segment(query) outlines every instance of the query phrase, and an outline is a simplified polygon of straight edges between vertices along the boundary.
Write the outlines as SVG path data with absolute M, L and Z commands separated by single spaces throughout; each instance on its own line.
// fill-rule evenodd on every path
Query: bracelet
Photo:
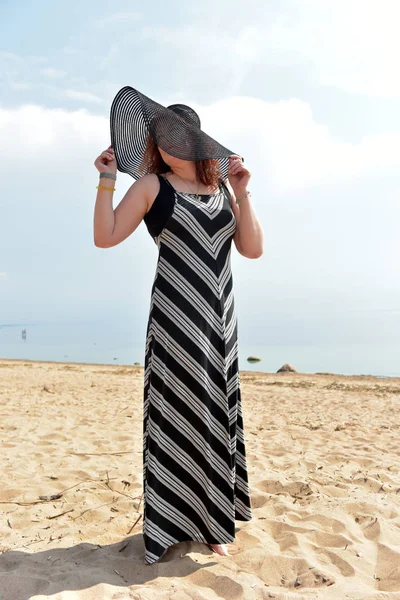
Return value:
M 106 187 L 99 185 L 95 187 L 100 190 L 104 190 L 115 191 L 116 188 L 110 187 Z
M 245 197 L 241 199 L 236 198 L 236 201 L 237 205 L 241 205 L 240 204 L 245 198 L 249 198 L 251 197 L 251 193 L 248 189 L 245 194 Z
M 100 178 L 109 178 L 115 180 L 116 180 L 117 177 L 114 174 L 106 172 L 101 172 L 100 174 Z

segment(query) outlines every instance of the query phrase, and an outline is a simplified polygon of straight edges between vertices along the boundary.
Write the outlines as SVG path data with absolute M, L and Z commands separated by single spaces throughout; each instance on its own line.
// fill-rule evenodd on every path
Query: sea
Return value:
M 24 323 L 0 324 L 0 358 L 92 364 L 144 365 L 145 345 L 145 330 L 136 335 L 130 327 L 120 323 L 110 323 L 106 325 L 102 322 L 84 323 Z M 293 365 L 298 373 L 330 373 L 348 375 L 371 375 L 381 378 L 400 377 L 400 342 L 381 345 L 352 343 L 341 344 L 291 345 L 256 346 L 243 342 L 239 339 L 239 371 L 267 372 L 273 373 L 286 363 Z M 249 357 L 259 358 L 257 362 L 248 361 Z

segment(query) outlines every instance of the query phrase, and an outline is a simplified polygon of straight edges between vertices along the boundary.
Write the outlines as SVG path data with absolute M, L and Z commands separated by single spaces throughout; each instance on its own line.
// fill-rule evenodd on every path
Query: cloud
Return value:
M 66 46 L 62 48 L 62 52 L 66 55 L 69 56 L 73 56 L 79 54 L 79 50 L 77 48 L 69 47 L 71 46 Z
M 216 73 L 218 84 L 225 77 L 227 81 L 225 90 L 227 94 L 233 94 L 239 89 L 239 85 L 248 71 L 250 66 L 257 56 L 261 55 L 263 46 L 263 32 L 256 26 L 246 26 L 238 32 L 231 32 L 228 26 L 222 29 L 215 27 L 214 18 L 207 28 L 193 23 L 181 25 L 180 23 L 172 27 L 151 25 L 143 27 L 137 34 L 137 38 L 143 46 L 156 44 L 166 49 L 166 62 L 175 63 L 175 70 L 183 73 L 186 79 L 195 73 L 196 83 L 200 77 L 209 79 Z M 216 57 L 221 57 L 218 66 L 216 71 Z M 197 66 L 193 72 L 193 64 Z M 182 47 L 186 49 L 182 54 Z
M 12 63 L 17 63 L 22 61 L 22 58 L 18 55 L 14 53 L 2 51 L 1 53 L 0 51 L 0 58 L 4 63 L 4 61 L 8 61 L 9 63 L 14 62 Z
M 295 0 L 265 30 L 265 49 L 277 59 L 288 64 L 304 63 L 313 65 L 315 76 L 321 84 L 335 86 L 353 94 L 388 97 L 400 95 L 400 80 L 398 68 L 398 57 L 400 53 L 400 37 L 398 33 L 398 25 L 400 18 L 400 3 L 396 0 L 385 0 L 381 3 L 373 0 Z
M 244 307 L 246 289 L 258 282 L 257 293 L 250 310 L 262 319 L 274 309 L 319 314 L 346 307 L 395 308 L 400 297 L 397 223 L 400 217 L 393 181 L 398 183 L 399 137 L 389 134 L 366 137 L 358 143 L 348 143 L 331 135 L 328 127 L 317 123 L 309 106 L 298 99 L 275 103 L 249 97 L 233 97 L 205 106 L 191 104 L 199 112 L 204 130 L 233 150 L 241 152 L 253 174 L 251 185 L 256 213 L 265 231 L 265 255 L 260 261 L 250 261 L 234 254 L 235 271 Z M 93 115 L 88 109 L 70 110 L 48 108 L 31 104 L 12 109 L 0 109 L 0 144 L 8 149 L 2 158 L 2 167 L 11 176 L 0 201 L 4 222 L 9 224 L 0 241 L 0 256 L 15 243 L 15 231 L 18 231 L 18 251 L 13 256 L 12 285 L 3 284 L 4 290 L 10 290 L 8 300 L 9 314 L 17 316 L 29 297 L 29 315 L 87 313 L 96 305 L 99 314 L 113 303 L 120 310 L 127 310 L 130 302 L 144 306 L 157 254 L 143 225 L 128 242 L 106 251 L 93 248 L 92 221 L 98 173 L 93 164 L 96 156 L 109 145 L 109 117 Z M 127 175 L 118 173 L 116 204 L 134 180 Z M 133 297 L 131 280 L 142 282 Z M 370 177 L 374 181 L 375 187 L 369 187 Z M 129 270 L 133 277 L 124 277 Z
M 0 281 L 8 280 L 9 279 L 8 274 L 7 272 L 0 272 Z
M 319 186 L 326 186 L 365 177 L 381 177 L 397 174 L 400 166 L 400 134 L 388 133 L 366 136 L 357 143 L 351 143 L 331 136 L 328 126 L 316 123 L 309 104 L 297 99 L 277 102 L 267 102 L 253 97 L 239 96 L 218 101 L 208 106 L 202 106 L 190 103 L 201 116 L 203 130 L 242 155 L 250 168 L 261 176 L 267 175 L 268 184 L 278 193 L 287 193 L 293 190 Z M 8 156 L 31 156 L 36 151 L 48 153 L 54 161 L 54 153 L 65 148 L 68 140 L 79 139 L 79 143 L 90 144 L 99 138 L 98 131 L 109 132 L 109 117 L 95 116 L 85 109 L 73 111 L 46 108 L 30 104 L 11 110 L 0 110 L 0 141 L 8 147 Z M 69 92 L 74 99 L 102 102 L 102 100 L 86 92 Z
M 68 89 L 62 92 L 65 96 L 74 100 L 92 103 L 103 103 L 104 101 L 103 99 L 93 94 L 88 92 L 84 92 Z
M 29 67 L 29 65 L 33 65 L 42 64 L 48 62 L 48 57 L 42 56 L 33 55 L 21 56 L 15 53 L 2 51 L 0 53 L 0 59 L 2 62 L 5 69 L 20 67 Z
M 57 109 L 52 109 L 32 104 L 27 104 L 14 109 L 0 109 L 0 143 L 7 146 L 7 152 L 3 159 L 10 166 L 15 165 L 20 169 L 36 169 L 40 163 L 62 163 L 65 159 L 76 163 L 76 147 L 82 153 L 88 152 L 88 148 L 104 145 L 109 128 L 107 118 L 93 115 L 86 109 L 71 110 Z
M 238 149 L 253 168 L 261 175 L 266 175 L 268 180 L 278 193 L 320 185 L 329 185 L 367 176 L 379 177 L 390 174 L 397 174 L 400 164 L 400 134 L 385 133 L 363 137 L 358 143 L 351 143 L 332 136 L 327 126 L 316 123 L 310 107 L 307 103 L 297 99 L 275 102 L 267 102 L 254 98 L 242 96 L 222 100 L 206 108 L 193 106 L 203 115 L 202 128 L 208 133 L 213 131 L 215 136 L 233 150 Z
M 387 98 L 400 96 L 400 77 L 397 58 L 400 54 L 400 38 L 397 25 L 400 21 L 400 3 L 396 0 L 334 0 L 281 0 L 277 9 L 274 3 L 248 0 L 246 6 L 246 18 L 242 19 L 235 9 L 235 5 L 225 0 L 216 3 L 210 0 L 203 0 L 196 19 L 178 21 L 172 26 L 148 26 L 136 34 L 145 43 L 149 40 L 166 47 L 169 61 L 174 61 L 178 68 L 190 69 L 196 63 L 196 74 L 209 79 L 218 64 L 218 72 L 221 80 L 226 79 L 225 88 L 228 94 L 236 93 L 254 65 L 259 67 L 259 77 L 267 76 L 269 68 L 275 75 L 280 67 L 298 67 L 299 77 L 323 86 L 332 86 L 351 94 Z M 183 45 L 186 53 L 180 53 Z M 214 18 L 209 19 L 211 11 Z
M 58 78 L 66 76 L 66 72 L 62 70 L 48 67 L 50 68 L 45 68 L 40 70 L 40 74 L 41 73 L 46 76 L 52 78 Z
M 120 55 L 121 51 L 121 45 L 119 39 L 117 42 L 110 44 L 108 51 L 106 55 L 102 57 L 98 57 L 97 60 L 98 69 L 103 70 L 107 69 L 114 60 Z
M 12 81 L 9 83 L 9 87 L 12 89 L 19 90 L 30 90 L 34 87 L 33 86 L 31 83 L 20 81 Z
M 28 59 L 30 63 L 35 64 L 40 64 L 47 63 L 49 59 L 47 56 L 42 56 L 30 55 L 26 58 Z
M 131 11 L 129 12 L 119 12 L 108 15 L 94 21 L 94 27 L 102 29 L 114 24 L 124 24 L 138 21 L 141 17 L 141 13 Z

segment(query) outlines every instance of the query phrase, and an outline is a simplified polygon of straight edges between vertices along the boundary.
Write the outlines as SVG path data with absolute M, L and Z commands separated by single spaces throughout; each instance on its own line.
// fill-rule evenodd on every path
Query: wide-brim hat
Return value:
M 205 133 L 201 128 L 201 123 L 198 114 L 189 106 L 182 104 L 175 104 L 165 107 L 130 86 L 125 86 L 116 95 L 111 105 L 110 118 L 111 144 L 113 148 L 118 170 L 128 174 L 137 179 L 148 172 L 147 166 L 142 164 L 149 134 L 158 147 L 169 154 L 180 159 L 194 161 L 209 159 L 218 159 L 220 172 L 223 179 L 228 178 L 229 156 L 236 154 Z

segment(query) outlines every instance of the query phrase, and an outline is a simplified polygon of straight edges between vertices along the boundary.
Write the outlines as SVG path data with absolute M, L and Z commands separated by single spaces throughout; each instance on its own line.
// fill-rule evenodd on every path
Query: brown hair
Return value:
M 153 173 L 160 174 L 168 172 L 171 170 L 168 164 L 163 159 L 156 144 L 150 135 L 148 135 L 143 159 L 138 171 L 141 173 Z M 196 169 L 196 177 L 200 180 L 203 185 L 215 188 L 219 186 L 222 176 L 220 172 L 218 160 L 212 159 L 207 159 L 205 160 L 195 161 Z

